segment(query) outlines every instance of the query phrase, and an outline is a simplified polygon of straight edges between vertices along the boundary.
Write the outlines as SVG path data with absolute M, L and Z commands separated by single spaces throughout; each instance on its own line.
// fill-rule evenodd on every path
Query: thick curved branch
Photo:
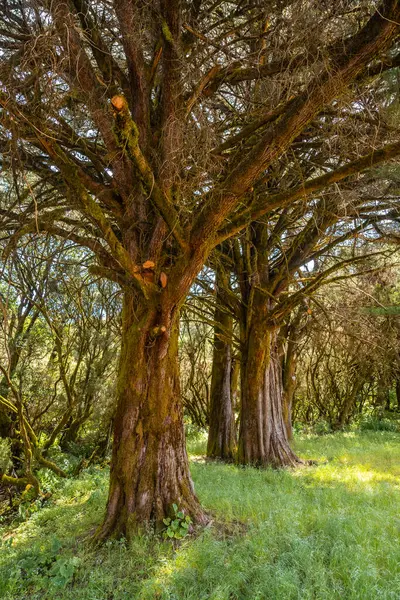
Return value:
M 212 237 L 225 219 L 237 205 L 238 201 L 254 184 L 260 174 L 284 153 L 293 141 L 322 109 L 340 95 L 374 57 L 388 46 L 390 42 L 399 32 L 400 8 L 398 0 L 385 0 L 368 22 L 361 30 L 341 46 L 341 50 L 332 52 L 329 69 L 313 80 L 304 92 L 297 96 L 277 122 L 270 125 L 261 139 L 238 165 L 229 171 L 224 180 L 209 197 L 202 212 L 194 225 L 192 239 L 192 246 L 202 245 L 202 240 Z
M 305 199 L 312 194 L 317 192 L 335 183 L 342 181 L 350 176 L 361 172 L 400 155 L 400 141 L 387 145 L 341 167 L 331 172 L 311 180 L 293 189 L 267 197 L 263 200 L 258 200 L 247 210 L 233 219 L 230 224 L 220 231 L 217 238 L 219 243 L 239 232 L 250 222 L 278 208 L 282 208 L 301 198 Z

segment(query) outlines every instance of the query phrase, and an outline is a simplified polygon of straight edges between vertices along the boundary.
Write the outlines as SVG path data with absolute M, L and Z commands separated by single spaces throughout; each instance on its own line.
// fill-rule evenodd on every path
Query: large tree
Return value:
M 177 356 L 179 310 L 192 284 L 214 247 L 263 214 L 305 198 L 312 192 L 400 153 L 400 143 L 396 140 L 382 150 L 365 153 L 364 161 L 351 161 L 323 178 L 313 179 L 314 171 L 307 171 L 301 187 L 283 179 L 281 189 L 263 193 L 265 179 L 291 150 L 310 124 L 354 83 L 353 94 L 366 77 L 383 72 L 399 60 L 391 50 L 399 32 L 400 8 L 397 0 L 385 0 L 375 9 L 369 0 L 356 4 L 350 0 L 333 3 L 292 0 L 246 3 L 170 0 L 56 0 L 11 0 L 3 3 L 0 30 L 3 164 L 11 171 L 18 201 L 1 209 L 9 228 L 17 229 L 9 244 L 9 250 L 24 234 L 46 231 L 90 248 L 97 257 L 96 272 L 119 283 L 123 291 L 122 341 L 109 494 L 106 517 L 97 537 L 133 532 L 143 522 L 160 522 L 175 502 L 201 524 L 207 521 L 193 490 L 185 447 L 179 391 Z

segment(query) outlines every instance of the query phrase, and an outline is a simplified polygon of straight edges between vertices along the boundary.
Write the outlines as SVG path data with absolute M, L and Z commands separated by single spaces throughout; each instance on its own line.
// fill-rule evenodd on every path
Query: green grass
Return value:
M 136 539 L 128 546 L 123 542 L 113 542 L 94 552 L 84 539 L 101 519 L 107 492 L 107 471 L 95 470 L 84 473 L 80 479 L 59 484 L 52 504 L 35 513 L 25 522 L 0 530 L 0 599 L 80 600 L 174 600 L 355 599 L 400 599 L 400 434 L 382 431 L 301 437 L 296 440 L 296 449 L 301 456 L 319 460 L 319 465 L 291 471 L 258 470 L 221 464 L 207 464 L 200 456 L 193 456 L 192 472 L 198 494 L 204 506 L 212 512 L 214 523 L 195 538 L 187 538 L 175 549 L 170 543 L 146 536 Z M 198 454 L 203 450 L 198 439 L 192 449 Z

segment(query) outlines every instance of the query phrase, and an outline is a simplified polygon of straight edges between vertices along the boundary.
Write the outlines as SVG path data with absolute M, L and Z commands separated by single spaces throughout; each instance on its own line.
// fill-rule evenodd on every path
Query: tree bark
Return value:
M 292 347 L 291 341 L 289 340 L 289 345 L 282 365 L 283 371 L 282 375 L 283 377 L 283 414 L 288 440 L 293 440 L 292 414 L 293 400 L 296 387 L 296 355 Z
M 398 379 L 396 379 L 395 385 L 396 397 L 397 405 L 397 409 L 400 413 L 400 380 Z
M 285 334 L 281 340 L 282 346 L 282 371 L 283 393 L 283 413 L 287 434 L 288 440 L 293 440 L 292 416 L 293 408 L 293 403 L 296 387 L 296 373 L 298 354 L 298 343 L 301 332 L 300 323 L 301 323 L 303 311 L 300 307 L 292 320 L 291 318 L 288 325 L 281 330 Z
M 283 406 L 283 389 L 281 359 L 279 353 L 276 330 L 266 330 L 263 320 L 255 311 L 242 355 L 241 376 L 241 415 L 238 452 L 238 463 L 244 464 L 279 467 L 293 466 L 303 463 L 290 448 L 287 429 L 285 424 Z
M 215 311 L 214 342 L 211 386 L 210 403 L 210 422 L 207 449 L 207 456 L 211 458 L 218 458 L 224 460 L 232 460 L 235 454 L 236 446 L 235 419 L 231 395 L 232 357 L 232 316 L 220 307 L 217 294 L 217 305 Z
M 116 537 L 123 535 L 129 538 L 141 527 L 147 524 L 160 528 L 163 518 L 170 516 L 173 502 L 197 523 L 206 523 L 207 519 L 198 502 L 190 475 L 184 435 L 183 418 L 179 390 L 178 353 L 178 315 L 173 313 L 173 309 L 146 306 L 142 308 L 138 305 L 133 292 L 126 290 L 124 294 L 121 352 L 118 381 L 118 400 L 114 424 L 114 436 L 110 478 L 110 487 L 105 520 L 95 536 L 98 541 L 111 536 Z

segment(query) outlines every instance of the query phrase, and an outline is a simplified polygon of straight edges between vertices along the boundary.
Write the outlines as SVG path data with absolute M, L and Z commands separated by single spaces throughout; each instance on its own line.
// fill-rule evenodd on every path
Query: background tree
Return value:
M 311 300 L 312 311 L 304 339 L 300 341 L 301 346 L 295 394 L 295 420 L 311 425 L 320 424 L 321 429 L 324 424 L 332 430 L 342 428 L 363 417 L 373 416 L 378 419 L 392 411 L 398 410 L 397 392 L 399 343 L 397 310 L 398 290 L 398 277 L 396 271 L 396 262 L 391 266 L 385 266 L 380 259 L 375 259 L 375 272 L 341 281 L 317 293 Z
M 0 406 L 4 421 L 12 424 L 2 436 L 11 441 L 12 463 L 16 474 L 25 474 L 18 481 L 4 479 L 1 481 L 23 486 L 26 476 L 34 477 L 33 471 L 44 466 L 62 476 L 66 474 L 46 457 L 57 443 L 64 449 L 77 440 L 80 428 L 91 421 L 91 427 L 97 429 L 95 436 L 100 439 L 107 432 L 113 409 L 114 387 L 112 377 L 115 370 L 120 331 L 115 319 L 115 311 L 119 312 L 119 303 L 113 294 L 113 284 L 81 277 L 88 254 L 65 242 L 59 242 L 49 238 L 32 240 L 14 252 L 5 266 L 0 279 L 3 318 L 0 339 L 0 369 L 3 375 L 3 393 L 0 397 Z M 104 419 L 106 432 L 102 431 L 101 424 Z M 17 346 L 18 361 L 13 352 Z M 30 305 L 31 313 L 25 310 Z

